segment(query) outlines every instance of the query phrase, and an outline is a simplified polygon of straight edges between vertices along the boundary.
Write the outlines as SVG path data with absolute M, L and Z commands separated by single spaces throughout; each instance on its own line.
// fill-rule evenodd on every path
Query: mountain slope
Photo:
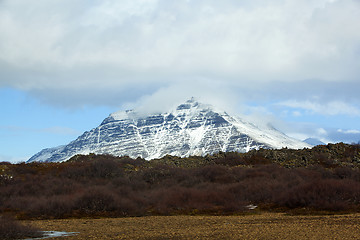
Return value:
M 77 154 L 86 154 L 91 153 L 121 156 L 126 155 L 134 158 L 139 157 L 147 159 L 159 158 L 166 155 L 173 155 L 182 157 L 192 155 L 201 155 L 212 154 L 221 151 L 226 152 L 231 151 L 246 152 L 253 149 L 266 148 L 280 148 L 285 147 L 298 149 L 311 146 L 300 141 L 290 138 L 273 128 L 261 129 L 250 123 L 229 115 L 225 112 L 216 110 L 210 105 L 202 104 L 192 99 L 167 113 L 143 117 L 132 111 L 123 111 L 110 114 L 98 127 L 86 132 L 72 142 L 65 146 L 43 150 L 32 157 L 28 162 L 37 161 L 57 162 L 66 160 Z
M 308 138 L 303 141 L 304 142 L 312 146 L 322 145 L 326 145 L 325 143 L 318 139 L 314 138 Z

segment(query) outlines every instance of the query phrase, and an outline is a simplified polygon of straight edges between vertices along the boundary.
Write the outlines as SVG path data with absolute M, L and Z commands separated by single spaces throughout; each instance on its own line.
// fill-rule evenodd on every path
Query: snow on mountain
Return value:
M 166 155 L 173 155 L 183 157 L 191 155 L 201 155 L 212 154 L 221 151 L 226 152 L 231 151 L 246 152 L 253 149 L 266 148 L 281 148 L 285 147 L 298 149 L 311 146 L 306 143 L 289 137 L 273 128 L 261 129 L 256 126 L 237 117 L 230 116 L 226 112 L 216 109 L 209 105 L 203 104 L 191 99 L 180 105 L 176 108 L 166 113 L 147 116 L 142 116 L 132 110 L 115 112 L 109 115 L 98 127 L 86 132 L 67 145 L 43 150 L 30 158 L 28 162 L 38 161 L 43 162 L 58 162 L 65 161 L 77 154 L 87 154 L 91 153 L 102 154 L 109 154 L 117 156 L 129 156 L 133 158 L 140 157 L 147 159 L 161 158 Z

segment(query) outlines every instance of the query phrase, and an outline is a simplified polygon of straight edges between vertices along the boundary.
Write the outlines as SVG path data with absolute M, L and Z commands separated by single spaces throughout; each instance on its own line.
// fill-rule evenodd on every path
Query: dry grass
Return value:
M 233 216 L 157 216 L 130 218 L 77 219 L 53 220 L 47 220 L 25 221 L 33 226 L 42 228 L 47 231 L 58 231 L 79 232 L 78 235 L 69 237 L 66 239 L 179 239 L 324 239 L 360 239 L 360 214 L 312 216 L 291 216 L 280 213 L 264 213 L 257 215 Z

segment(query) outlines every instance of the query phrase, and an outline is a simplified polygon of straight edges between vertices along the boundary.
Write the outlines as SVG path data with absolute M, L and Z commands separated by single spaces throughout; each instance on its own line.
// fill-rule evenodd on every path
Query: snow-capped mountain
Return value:
M 201 155 L 212 154 L 221 151 L 225 152 L 230 151 L 246 152 L 253 149 L 266 148 L 280 148 L 285 147 L 297 149 L 311 146 L 298 140 L 289 137 L 273 128 L 261 129 L 254 125 L 239 118 L 231 116 L 224 111 L 220 111 L 209 105 L 203 104 L 192 99 L 166 113 L 147 116 L 142 116 L 133 111 L 124 111 L 112 113 L 97 127 L 84 133 L 75 140 L 66 145 L 53 148 L 45 149 L 31 157 L 28 161 L 55 162 L 65 161 L 77 154 L 87 154 L 91 153 L 102 154 L 108 154 L 119 156 L 141 157 L 147 159 L 161 158 L 166 155 L 173 155 L 183 157 L 191 155 Z

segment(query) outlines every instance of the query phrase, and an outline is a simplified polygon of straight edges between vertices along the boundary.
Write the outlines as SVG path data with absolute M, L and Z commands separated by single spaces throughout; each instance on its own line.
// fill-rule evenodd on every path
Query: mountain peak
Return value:
M 181 110 L 195 108 L 199 106 L 199 102 L 196 101 L 194 97 L 192 97 L 192 98 L 188 100 L 184 103 L 179 105 L 176 109 L 177 110 Z
M 187 112 L 192 112 L 201 111 L 212 110 L 215 108 L 214 107 L 208 104 L 203 104 L 198 101 L 193 97 L 183 103 L 179 105 L 175 108 L 171 109 L 164 113 L 152 114 L 146 116 L 141 112 L 136 112 L 138 111 L 132 109 L 123 111 L 123 110 L 115 112 L 110 114 L 109 117 L 104 120 L 102 124 L 107 123 L 113 121 L 125 120 L 128 119 L 133 120 L 141 118 L 145 118 L 149 116 L 156 115 L 177 114 Z
M 253 124 L 229 115 L 223 111 L 214 110 L 212 106 L 198 102 L 194 97 L 168 112 L 143 116 L 132 110 L 121 111 L 110 114 L 98 127 L 86 132 L 67 145 L 60 148 L 55 148 L 44 150 L 32 157 L 29 161 L 49 161 L 53 162 L 64 161 L 77 154 L 86 154 L 90 153 L 103 154 L 109 154 L 117 156 L 122 156 L 126 155 L 134 158 L 141 157 L 147 159 L 161 158 L 166 155 L 173 155 L 181 157 L 192 155 L 201 155 L 212 154 L 220 151 L 225 152 L 233 151 L 246 152 L 253 149 L 266 148 L 298 148 L 311 147 L 307 144 L 291 138 L 273 128 L 261 129 Z
M 184 103 L 181 104 L 177 106 L 175 111 L 185 111 L 189 110 L 194 111 L 208 111 L 210 110 L 215 111 L 215 107 L 209 104 L 205 104 L 199 101 L 197 101 L 193 96 L 192 98 L 188 100 Z

